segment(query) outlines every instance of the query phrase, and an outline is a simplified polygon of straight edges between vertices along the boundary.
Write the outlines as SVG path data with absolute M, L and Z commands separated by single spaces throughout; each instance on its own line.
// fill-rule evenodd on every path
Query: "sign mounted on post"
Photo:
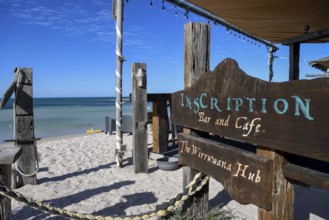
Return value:
M 272 205 L 272 184 L 271 180 L 272 176 L 272 160 L 265 158 L 258 157 L 254 154 L 243 150 L 238 150 L 226 145 L 200 137 L 196 137 L 186 134 L 179 134 L 179 159 L 181 164 L 184 164 L 198 170 L 203 173 L 212 177 L 221 183 L 233 199 L 243 204 L 247 204 L 251 203 L 270 211 Z
M 204 74 L 191 88 L 176 92 L 172 96 L 173 108 L 173 121 L 177 124 L 187 127 L 235 139 L 241 141 L 316 159 L 329 162 L 329 138 L 327 131 L 329 120 L 329 78 L 293 81 L 278 83 L 271 83 L 251 77 L 244 73 L 233 59 L 225 59 L 214 71 Z

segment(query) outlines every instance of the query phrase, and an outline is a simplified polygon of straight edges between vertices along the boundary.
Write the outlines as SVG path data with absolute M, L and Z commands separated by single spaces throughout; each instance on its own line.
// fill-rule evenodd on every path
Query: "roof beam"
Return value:
M 302 35 L 294 37 L 293 38 L 287 39 L 283 41 L 282 42 L 283 45 L 289 45 L 295 43 L 302 43 L 309 42 L 315 40 L 321 39 L 329 36 L 329 28 L 325 29 L 324 29 L 317 31 L 309 33 L 302 34 Z

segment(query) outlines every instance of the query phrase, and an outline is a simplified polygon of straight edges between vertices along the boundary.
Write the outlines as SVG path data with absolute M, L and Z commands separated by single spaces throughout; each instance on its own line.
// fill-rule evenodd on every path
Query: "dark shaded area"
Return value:
M 135 181 L 122 181 L 113 184 L 109 186 L 107 186 L 91 189 L 86 190 L 75 194 L 55 199 L 42 201 L 45 203 L 51 204 L 52 206 L 60 208 L 64 208 L 72 204 L 78 203 L 85 200 L 97 195 L 108 192 L 112 190 L 115 190 L 125 186 L 130 185 L 135 183 Z M 19 220 L 34 217 L 33 220 L 41 220 L 46 218 L 49 219 L 68 219 L 70 218 L 60 217 L 58 216 L 50 217 L 51 215 L 42 212 L 26 206 L 24 206 L 21 210 L 17 212 L 13 212 L 12 216 L 14 220 L 16 219 Z M 112 208 L 111 213 L 104 213 L 108 215 L 113 215 L 118 212 L 122 213 L 120 212 L 122 211 L 113 209 Z M 83 213 L 83 210 L 81 210 L 80 213 Z M 25 215 L 28 213 L 28 216 Z M 127 208 L 130 206 L 126 207 Z
M 104 215 L 119 216 L 125 216 L 126 214 L 125 210 L 132 206 L 138 206 L 146 204 L 152 204 L 158 201 L 158 200 L 154 195 L 153 193 L 149 192 L 145 192 L 141 193 L 137 193 L 129 195 L 123 196 L 121 197 L 123 197 L 125 201 L 120 202 L 116 204 L 115 205 L 93 213 L 93 215 L 101 215 L 106 216 Z
M 108 169 L 112 167 L 114 165 L 116 165 L 116 162 L 112 162 L 112 163 L 101 165 L 97 167 L 92 168 L 83 170 L 76 172 L 65 174 L 61 176 L 51 177 L 52 178 L 45 177 L 37 180 L 37 184 L 43 184 L 41 183 L 51 182 L 62 181 L 69 178 L 75 177 L 81 175 L 88 174 L 94 172 L 96 172 L 102 169 Z M 124 167 L 132 164 L 132 158 L 127 158 L 123 160 Z M 41 168 L 44 170 L 49 169 L 47 168 Z
M 131 185 L 135 183 L 135 181 L 122 181 L 113 184 L 109 186 L 105 186 L 86 190 L 75 194 L 50 200 L 43 201 L 57 207 L 63 208 L 72 204 L 75 204 L 88 199 L 92 197 L 109 191 L 118 189 L 124 186 Z

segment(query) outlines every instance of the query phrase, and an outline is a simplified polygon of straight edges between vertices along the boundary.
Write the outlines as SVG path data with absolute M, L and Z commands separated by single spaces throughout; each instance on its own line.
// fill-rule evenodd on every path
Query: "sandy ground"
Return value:
M 155 209 L 156 205 L 169 200 L 182 191 L 182 168 L 174 171 L 164 171 L 157 168 L 155 160 L 149 160 L 149 174 L 134 174 L 132 163 L 132 135 L 124 135 L 124 144 L 127 144 L 128 149 L 124 157 L 124 168 L 117 168 L 114 159 L 115 135 L 110 136 L 100 132 L 100 134 L 72 136 L 58 138 L 46 139 L 38 142 L 38 152 L 40 156 L 40 169 L 37 175 L 38 185 L 28 185 L 15 190 L 25 195 L 50 204 L 54 206 L 67 209 L 76 212 L 107 216 L 122 216 L 140 214 Z M 295 186 L 295 219 L 301 220 L 308 219 L 329 219 L 329 192 L 314 188 L 306 188 Z M 253 205 L 241 205 L 230 198 L 221 185 L 211 178 L 210 183 L 210 206 L 221 205 L 230 210 L 240 219 L 257 219 L 257 208 Z M 43 213 L 35 210 L 16 201 L 12 201 L 12 214 L 14 220 L 31 219 L 35 220 L 48 219 L 67 219 L 65 218 Z

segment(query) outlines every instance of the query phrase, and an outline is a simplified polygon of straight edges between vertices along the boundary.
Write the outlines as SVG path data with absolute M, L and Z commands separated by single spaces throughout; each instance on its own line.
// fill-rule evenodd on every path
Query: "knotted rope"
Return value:
M 51 205 L 32 199 L 12 190 L 8 187 L 4 185 L 0 184 L 0 195 L 10 198 L 23 203 L 35 209 L 39 210 L 43 212 L 65 217 L 68 217 L 72 219 L 100 220 L 138 220 L 145 219 L 157 216 L 161 217 L 165 216 L 183 204 L 183 202 L 200 190 L 208 183 L 209 177 L 204 175 L 205 174 L 198 173 L 191 182 L 187 186 L 182 193 L 180 193 L 174 198 L 157 206 L 155 210 L 145 213 L 139 215 L 122 217 L 102 216 L 97 216 L 89 214 L 84 214 L 71 211 L 51 206 Z

